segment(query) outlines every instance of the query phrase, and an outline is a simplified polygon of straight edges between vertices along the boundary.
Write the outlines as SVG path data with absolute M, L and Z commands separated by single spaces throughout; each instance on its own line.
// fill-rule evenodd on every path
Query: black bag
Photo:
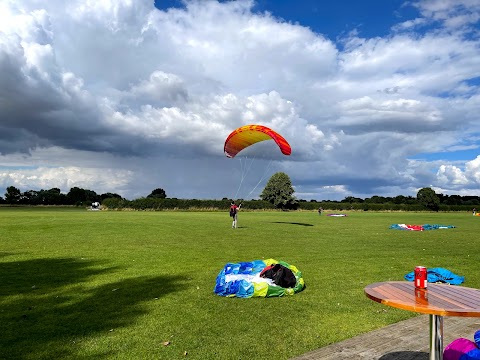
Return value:
M 295 287 L 296 283 L 296 278 L 293 271 L 284 266 L 280 264 L 275 264 L 274 266 L 267 268 L 259 275 L 262 277 L 272 279 L 275 284 L 282 287 L 287 288 L 291 288 Z

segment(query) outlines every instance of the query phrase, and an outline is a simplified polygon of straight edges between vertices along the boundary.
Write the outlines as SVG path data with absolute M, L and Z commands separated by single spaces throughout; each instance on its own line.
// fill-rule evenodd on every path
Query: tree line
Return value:
M 416 197 L 399 195 L 394 197 L 373 196 L 365 199 L 349 196 L 340 201 L 328 200 L 321 201 L 296 199 L 291 181 L 287 174 L 280 172 L 273 175 L 267 183 L 260 196 L 260 200 L 248 200 L 236 199 L 244 202 L 244 208 L 257 209 L 315 210 L 321 207 L 326 210 L 352 210 L 375 211 L 390 210 L 419 211 L 423 210 L 438 211 L 465 211 L 480 206 L 480 196 L 468 196 L 436 194 L 434 190 L 428 187 L 419 190 Z M 22 192 L 14 186 L 10 186 L 6 189 L 5 198 L 0 197 L 0 203 L 12 205 L 62 205 L 89 206 L 94 202 L 98 202 L 104 206 L 113 209 L 128 208 L 141 210 L 150 209 L 154 210 L 171 209 L 219 209 L 228 208 L 231 199 L 225 198 L 221 200 L 205 200 L 168 198 L 164 189 L 160 188 L 155 189 L 147 196 L 132 200 L 128 200 L 115 193 L 109 193 L 98 194 L 92 190 L 73 187 L 65 195 L 57 188 L 46 190 L 30 190 Z
M 10 186 L 6 188 L 5 198 L 0 197 L 0 203 L 4 203 L 12 205 L 72 205 L 81 206 L 95 202 L 101 202 L 105 199 L 110 198 L 122 198 L 120 195 L 113 193 L 98 194 L 94 191 L 77 187 L 71 188 L 67 194 L 61 193 L 60 188 L 54 188 L 47 190 L 30 190 L 22 192 L 17 188 L 13 186 Z

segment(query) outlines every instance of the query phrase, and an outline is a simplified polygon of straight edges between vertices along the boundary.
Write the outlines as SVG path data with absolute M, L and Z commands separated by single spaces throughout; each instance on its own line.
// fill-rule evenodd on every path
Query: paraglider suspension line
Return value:
M 242 158 L 240 158 L 241 174 L 241 180 L 239 186 L 235 195 L 234 199 L 237 199 L 244 180 L 250 170 L 255 159 L 255 155 L 251 160 L 249 164 L 248 163 L 248 158 L 246 157 L 244 162 L 242 164 Z M 266 177 L 272 163 L 271 159 L 268 164 L 265 168 L 264 172 L 257 184 L 255 186 L 248 194 L 245 198 L 248 198 L 256 189 L 260 184 Z

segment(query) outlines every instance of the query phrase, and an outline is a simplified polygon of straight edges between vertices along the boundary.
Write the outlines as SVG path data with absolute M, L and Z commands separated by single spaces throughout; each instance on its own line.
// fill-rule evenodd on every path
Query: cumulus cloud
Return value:
M 239 180 L 239 161 L 223 158 L 223 144 L 228 133 L 240 126 L 257 122 L 278 131 L 292 144 L 292 155 L 287 158 L 268 143 L 244 153 L 257 159 L 244 186 L 253 188 L 266 165 L 272 171 L 285 171 L 290 175 L 298 195 L 316 199 L 339 198 L 350 195 L 411 195 L 414 189 L 432 185 L 447 191 L 468 191 L 479 184 L 478 157 L 442 161 L 414 160 L 419 153 L 454 152 L 455 147 L 478 148 L 478 131 L 480 56 L 478 36 L 473 36 L 473 25 L 478 23 L 480 8 L 474 0 L 451 1 L 425 0 L 408 4 L 418 9 L 418 17 L 398 24 L 387 37 L 362 38 L 355 32 L 334 41 L 299 24 L 288 23 L 269 13 L 255 13 L 253 0 L 240 0 L 227 2 L 187 0 L 182 8 L 156 9 L 152 2 L 125 0 L 19 1 L 7 0 L 0 4 L 0 185 L 14 185 L 24 190 L 58 186 L 64 192 L 74 184 L 100 192 L 117 192 L 126 197 L 147 196 L 153 188 L 164 187 L 168 196 L 214 198 L 232 196 L 232 184 Z M 255 197 L 262 189 L 258 189 L 247 196 Z

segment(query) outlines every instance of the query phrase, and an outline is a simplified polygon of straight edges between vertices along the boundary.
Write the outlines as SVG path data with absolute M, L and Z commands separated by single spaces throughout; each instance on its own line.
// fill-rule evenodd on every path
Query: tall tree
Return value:
M 41 199 L 41 203 L 42 203 L 46 205 L 59 205 L 67 202 L 67 197 L 65 194 L 61 194 L 61 192 L 59 188 L 52 188 L 48 190 L 44 190 L 42 189 L 39 193 L 39 198 Z
M 420 189 L 417 194 L 417 199 L 419 203 L 423 205 L 427 208 L 433 211 L 437 211 L 439 210 L 440 200 L 434 190 L 428 187 L 427 187 Z
M 36 205 L 39 203 L 38 200 L 39 191 L 29 190 L 22 193 L 20 201 L 23 204 Z
M 166 198 L 166 194 L 165 190 L 161 189 L 162 188 L 158 188 L 154 190 L 146 197 L 149 198 L 159 198 L 164 199 Z
M 72 187 L 66 196 L 69 203 L 72 204 L 76 204 L 78 205 L 84 203 L 90 203 L 94 201 L 100 200 L 100 197 L 94 191 L 86 189 L 76 187 Z
M 15 204 L 19 202 L 21 198 L 22 193 L 21 192 L 19 189 L 13 186 L 6 187 L 5 200 L 8 204 Z
M 291 209 L 295 208 L 298 202 L 293 195 L 294 191 L 291 181 L 288 175 L 282 172 L 278 172 L 273 175 L 269 180 L 260 197 L 261 199 L 269 202 L 273 204 L 276 208 L 285 209 Z

